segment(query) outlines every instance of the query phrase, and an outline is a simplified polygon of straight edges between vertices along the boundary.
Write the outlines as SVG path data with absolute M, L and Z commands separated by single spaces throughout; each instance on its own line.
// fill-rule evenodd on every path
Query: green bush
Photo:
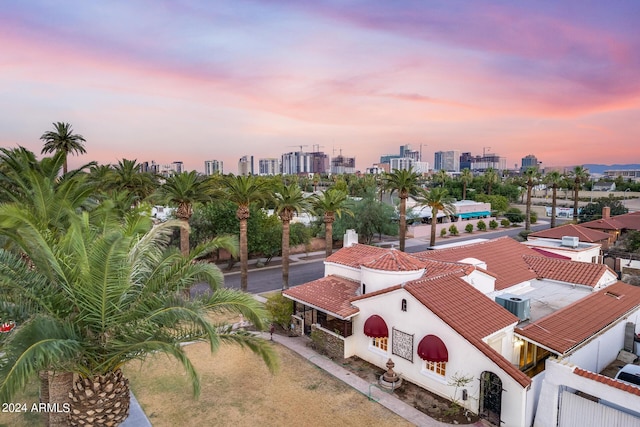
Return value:
M 489 223 L 489 227 L 493 230 L 497 229 L 499 225 L 499 223 L 495 220 L 491 220 Z
M 538 214 L 536 212 L 532 211 L 530 213 L 530 222 L 534 224 L 537 223 L 538 218 Z
M 510 226 L 511 224 L 510 220 L 506 218 L 505 218 L 501 220 L 500 224 L 504 227 L 506 228 Z
M 285 297 L 279 292 L 268 297 L 265 307 L 270 315 L 270 320 L 274 323 L 279 325 L 286 330 L 288 329 L 291 322 L 291 316 L 293 313 L 293 305 L 291 300 Z
M 504 215 L 510 222 L 511 223 L 516 224 L 521 223 L 525 220 L 525 216 L 523 212 L 522 212 L 517 208 L 509 208 L 505 214 Z
M 532 233 L 532 231 L 530 230 L 521 230 L 518 235 L 523 239 L 523 241 L 528 239 L 528 235 Z
M 479 220 L 476 225 L 478 229 L 478 230 L 482 231 L 486 231 L 487 227 L 487 225 L 483 220 Z
M 455 225 L 451 225 L 449 228 L 449 232 L 452 236 L 456 236 L 460 233 Z
M 465 231 L 468 233 L 472 233 L 474 229 L 474 228 L 473 224 L 470 223 L 465 226 Z
M 446 236 L 447 232 L 446 228 L 442 228 L 440 232 L 440 237 L 444 237 Z

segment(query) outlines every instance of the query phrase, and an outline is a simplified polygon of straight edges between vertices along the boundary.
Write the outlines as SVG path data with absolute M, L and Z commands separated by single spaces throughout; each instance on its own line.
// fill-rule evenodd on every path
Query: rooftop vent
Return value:
M 579 238 L 575 236 L 563 236 L 561 245 L 567 247 L 573 248 L 577 248 L 579 244 Z
M 495 302 L 500 305 L 519 318 L 519 320 L 526 320 L 530 318 L 530 302 L 529 298 L 523 298 L 508 294 L 504 294 L 495 298 Z

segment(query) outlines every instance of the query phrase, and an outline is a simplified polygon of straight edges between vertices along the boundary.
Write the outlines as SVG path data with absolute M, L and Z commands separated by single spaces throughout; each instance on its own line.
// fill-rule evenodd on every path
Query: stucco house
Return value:
M 548 359 L 566 360 L 597 372 L 598 367 L 615 359 L 624 337 L 618 325 L 631 320 L 637 325 L 640 306 L 640 289 L 617 281 L 616 275 L 605 265 L 548 258 L 508 237 L 458 247 L 409 254 L 394 250 L 357 244 L 337 251 L 325 260 L 325 277 L 284 291 L 283 295 L 295 302 L 294 327 L 300 333 L 312 334 L 323 343 L 327 352 L 337 358 L 359 357 L 381 368 L 392 358 L 396 370 L 404 379 L 442 396 L 456 399 L 467 409 L 479 414 L 495 425 L 514 426 L 532 426 L 535 417 Z M 555 335 L 539 335 L 538 328 L 550 331 L 573 345 L 560 347 L 551 342 Z M 581 322 L 579 312 L 586 314 L 595 309 L 592 305 L 601 305 L 594 315 L 599 321 Z M 598 354 L 583 349 L 606 344 L 610 347 Z M 609 294 L 621 296 L 618 300 Z

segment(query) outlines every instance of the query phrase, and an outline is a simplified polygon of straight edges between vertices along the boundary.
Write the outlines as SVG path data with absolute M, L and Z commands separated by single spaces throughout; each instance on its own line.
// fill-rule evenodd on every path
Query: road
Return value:
M 248 271 L 248 292 L 256 294 L 281 289 L 282 283 L 282 271 L 280 266 L 274 266 Z M 324 266 L 322 257 L 309 261 L 300 260 L 294 261 L 298 258 L 294 254 L 290 268 L 290 287 L 296 286 L 320 278 L 324 276 Z M 515 236 L 524 229 L 520 227 L 506 230 L 490 231 L 482 234 L 482 238 L 496 238 L 506 236 Z M 409 239 L 406 246 L 406 252 L 413 253 L 427 250 L 429 245 L 421 240 Z M 240 272 L 225 274 L 225 287 L 229 288 L 240 289 Z M 478 233 L 468 237 L 460 237 L 453 239 L 447 239 L 447 243 L 452 242 L 460 242 L 479 238 Z M 532 231 L 539 231 L 548 228 L 549 224 L 545 222 L 532 226 Z M 206 285 L 195 285 L 191 293 L 198 293 L 206 289 Z

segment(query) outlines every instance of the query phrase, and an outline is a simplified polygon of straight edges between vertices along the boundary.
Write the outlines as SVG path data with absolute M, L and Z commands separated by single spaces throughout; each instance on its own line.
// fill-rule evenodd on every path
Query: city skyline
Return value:
M 592 163 L 608 164 L 637 162 L 640 102 L 640 52 L 635 20 L 640 14 L 640 2 L 618 2 L 545 1 L 524 3 L 485 1 L 318 2 L 252 1 L 183 3 L 136 1 L 99 4 L 75 1 L 56 2 L 31 1 L 6 3 L 0 16 L 0 41 L 2 45 L 0 146 L 23 146 L 39 154 L 43 144 L 38 138 L 58 121 L 68 122 L 86 138 L 87 155 L 69 158 L 71 168 L 92 160 L 112 164 L 123 158 L 166 164 L 181 160 L 187 170 L 203 171 L 206 159 L 224 161 L 226 172 L 236 173 L 240 157 L 269 158 L 319 145 L 324 153 L 356 157 L 356 169 L 362 171 L 407 143 L 416 151 L 423 145 L 423 160 L 433 163 L 434 152 L 455 150 L 480 154 L 486 150 L 506 158 L 510 168 L 532 152 L 546 166 Z

